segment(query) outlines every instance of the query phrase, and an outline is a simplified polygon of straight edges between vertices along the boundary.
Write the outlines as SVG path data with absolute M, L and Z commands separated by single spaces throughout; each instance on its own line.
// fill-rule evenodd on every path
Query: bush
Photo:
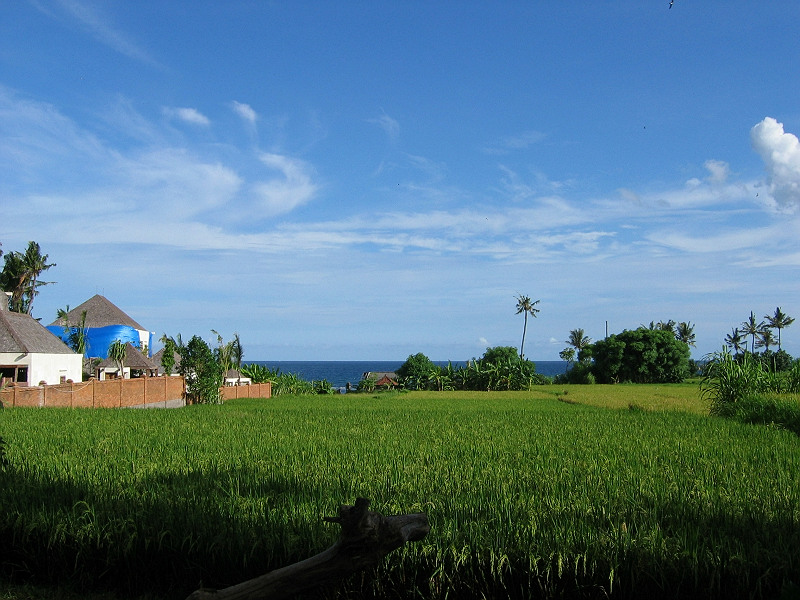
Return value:
M 413 390 L 420 389 L 425 389 L 430 378 L 436 371 L 437 367 L 427 356 L 422 353 L 418 353 L 414 355 L 409 355 L 406 360 L 396 372 L 397 377 L 405 388 Z
M 689 375 L 689 348 L 687 344 L 676 339 L 673 333 L 668 331 L 641 327 L 635 330 L 626 330 L 619 334 L 612 335 L 592 345 L 592 354 L 594 361 L 594 373 L 598 382 L 605 383 L 630 382 L 635 383 L 675 383 L 683 381 Z

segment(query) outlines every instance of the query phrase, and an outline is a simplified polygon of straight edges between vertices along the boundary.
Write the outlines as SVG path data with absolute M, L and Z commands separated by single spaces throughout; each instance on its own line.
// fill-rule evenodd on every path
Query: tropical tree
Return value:
M 745 335 L 751 336 L 752 342 L 751 347 L 751 351 L 755 351 L 756 342 L 756 338 L 764 327 L 766 323 L 762 322 L 757 322 L 753 311 L 751 311 L 749 318 L 742 323 L 742 330 Z
M 119 377 L 124 379 L 124 364 L 127 352 L 126 343 L 119 340 L 114 340 L 110 345 L 108 349 L 108 357 L 117 365 Z
M 743 347 L 744 338 L 741 331 L 737 328 L 733 328 L 731 333 L 726 336 L 724 341 L 725 341 L 726 346 L 734 351 L 734 355 L 738 356 L 741 351 L 742 351 Z
M 783 313 L 780 307 L 776 307 L 774 315 L 765 315 L 766 323 L 767 327 L 778 330 L 778 345 L 779 351 L 782 349 L 781 344 L 781 330 L 787 327 L 793 323 L 795 319 Z
M 689 322 L 680 322 L 675 327 L 675 333 L 676 339 L 685 343 L 689 346 L 695 347 L 695 341 L 696 337 L 694 333 L 694 326 Z
M 61 320 L 67 345 L 74 351 L 85 356 L 89 346 L 88 337 L 88 328 L 86 325 L 87 311 L 81 311 L 81 316 L 76 325 L 71 324 L 68 316 L 69 310 L 69 305 L 64 309 L 57 309 L 57 319 Z
M 590 346 L 593 340 L 587 336 L 582 328 L 578 328 L 570 331 L 568 339 L 566 343 L 573 347 L 580 358 L 581 352 Z
M 431 375 L 437 372 L 436 365 L 424 353 L 418 353 L 414 355 L 409 355 L 404 363 L 395 371 L 398 378 L 407 389 L 425 389 Z
M 47 264 L 48 255 L 42 255 L 40 245 L 34 241 L 30 241 L 24 253 L 12 252 L 5 255 L 5 262 L 3 270 L 0 274 L 0 286 L 4 290 L 10 292 L 9 309 L 15 312 L 31 314 L 35 296 L 39 293 L 38 288 L 51 283 L 39 280 L 42 273 L 55 265 L 55 263 Z
M 570 363 L 574 361 L 576 353 L 575 349 L 571 347 L 568 347 L 559 352 L 559 357 L 564 361 Z
M 770 328 L 765 327 L 759 331 L 758 338 L 756 342 L 756 348 L 764 348 L 766 352 L 769 352 L 771 346 L 775 345 L 776 341 L 775 337 Z
M 524 356 L 524 345 L 527 327 L 527 322 L 529 314 L 535 318 L 540 309 L 535 308 L 537 304 L 539 304 L 540 300 L 532 301 L 529 296 L 523 296 L 521 294 L 515 297 L 517 301 L 516 310 L 516 314 L 524 314 L 524 325 L 522 338 L 519 355 L 521 360 Z
M 181 359 L 181 363 L 178 372 L 186 377 L 187 397 L 192 403 L 216 404 L 221 403 L 220 389 L 224 380 L 224 371 L 206 342 L 198 336 L 193 336 L 187 344 L 178 349 Z

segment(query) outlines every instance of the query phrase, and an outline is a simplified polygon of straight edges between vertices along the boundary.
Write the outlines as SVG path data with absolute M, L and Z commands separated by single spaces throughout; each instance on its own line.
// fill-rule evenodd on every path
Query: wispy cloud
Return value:
M 160 67 L 156 60 L 130 36 L 115 25 L 110 17 L 98 8 L 98 4 L 91 4 L 77 0 L 56 0 L 54 5 L 62 10 L 71 19 L 98 41 L 127 57 L 152 66 Z M 45 5 L 37 0 L 29 0 L 39 10 L 52 18 L 57 17 L 52 5 Z
M 170 118 L 176 118 L 187 123 L 206 127 L 210 125 L 211 123 L 210 119 L 194 108 L 182 107 L 163 107 L 163 113 Z
M 390 140 L 394 142 L 399 138 L 400 132 L 400 125 L 398 121 L 384 113 L 379 116 L 374 118 L 368 119 L 369 123 L 374 124 L 381 128 Z
M 232 101 L 231 106 L 232 110 L 242 119 L 252 126 L 256 123 L 258 116 L 256 112 L 249 104 Z
M 485 147 L 483 151 L 487 154 L 494 155 L 503 155 L 526 149 L 543 141 L 547 137 L 544 133 L 534 130 L 528 130 L 516 134 L 503 137 Z
M 272 153 L 261 153 L 260 161 L 270 169 L 281 172 L 282 177 L 256 183 L 253 188 L 259 203 L 266 216 L 273 216 L 287 213 L 311 200 L 318 191 L 318 186 L 312 182 L 312 171 L 310 165 L 298 159 Z

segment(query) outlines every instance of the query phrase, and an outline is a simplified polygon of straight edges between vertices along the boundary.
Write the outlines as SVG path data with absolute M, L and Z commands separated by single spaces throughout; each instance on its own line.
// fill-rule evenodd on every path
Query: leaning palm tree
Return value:
M 696 337 L 694 333 L 694 326 L 689 322 L 679 322 L 675 328 L 675 333 L 676 339 L 685 343 L 689 346 L 695 347 L 695 341 Z
M 793 323 L 795 319 L 783 313 L 780 307 L 776 307 L 774 315 L 765 315 L 767 327 L 778 330 L 778 343 L 779 351 L 782 349 L 781 344 L 781 330 L 787 327 Z
M 742 344 L 744 340 L 742 333 L 738 328 L 734 328 L 731 333 L 726 336 L 724 341 L 726 345 L 730 348 L 734 350 L 734 353 L 737 357 L 743 347 Z
M 755 351 L 756 342 L 756 338 L 764 328 L 765 324 L 764 322 L 757 323 L 753 311 L 751 311 L 749 318 L 742 323 L 742 332 L 746 335 L 750 335 L 752 339 L 751 351 Z
M 523 296 L 521 294 L 515 297 L 517 301 L 516 310 L 516 314 L 524 313 L 524 326 L 520 350 L 520 359 L 524 358 L 524 345 L 526 333 L 528 316 L 529 314 L 535 318 L 540 309 L 534 308 L 541 301 L 537 300 L 532 302 L 530 296 Z

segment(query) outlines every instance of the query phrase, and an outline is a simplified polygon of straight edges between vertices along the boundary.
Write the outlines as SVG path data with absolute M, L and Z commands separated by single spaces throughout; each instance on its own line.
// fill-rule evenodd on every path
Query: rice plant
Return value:
M 359 496 L 370 497 L 374 509 L 384 513 L 427 512 L 433 528 L 429 536 L 390 555 L 382 568 L 348 580 L 326 594 L 332 597 L 486 598 L 542 596 L 757 598 L 775 596 L 786 582 L 800 580 L 800 452 L 796 437 L 780 431 L 684 413 L 602 409 L 559 402 L 554 394 L 502 393 L 403 393 L 378 399 L 368 396 L 283 396 L 268 402 L 247 400 L 168 411 L 11 410 L 2 415 L 12 468 L 0 490 L 0 574 L 2 578 L 117 589 L 126 593 L 158 591 L 179 599 L 200 584 L 220 588 L 313 555 L 333 543 L 339 532 L 321 519 Z

